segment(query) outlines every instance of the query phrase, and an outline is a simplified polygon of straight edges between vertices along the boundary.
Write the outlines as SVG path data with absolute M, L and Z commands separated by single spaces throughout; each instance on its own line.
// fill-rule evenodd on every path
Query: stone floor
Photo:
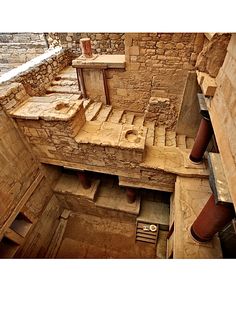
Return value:
M 76 213 L 69 218 L 66 230 L 63 237 L 62 243 L 58 252 L 57 258 L 121 258 L 125 259 L 132 258 L 156 258 L 156 248 L 154 245 L 140 242 L 135 243 L 135 223 L 128 221 L 113 219 L 106 217 L 100 217 L 89 215 Z
M 158 211 L 157 215 L 162 214 L 159 218 L 155 216 L 159 223 L 167 224 L 167 231 L 168 227 L 167 217 L 164 217 L 162 211 L 159 213 L 158 209 L 166 208 L 166 215 L 169 215 L 169 193 L 140 189 L 138 193 L 139 197 L 139 206 L 134 205 L 127 202 L 123 189 L 118 186 L 118 178 L 111 176 L 97 174 L 100 183 L 94 196 L 86 201 L 83 194 L 77 195 L 77 193 L 71 194 L 71 189 L 68 190 L 68 183 L 66 189 L 59 191 L 59 186 L 63 188 L 62 183 L 66 175 L 62 176 L 54 189 L 59 193 L 58 197 L 66 196 L 66 202 L 69 206 L 71 211 L 66 223 L 66 227 L 61 238 L 60 248 L 57 252 L 56 258 L 150 258 L 165 258 L 167 243 L 166 236 L 168 232 L 164 231 L 160 231 L 160 241 L 157 242 L 158 245 L 136 241 L 136 227 L 137 217 L 151 206 L 150 210 L 153 211 L 154 207 Z M 130 211 L 129 206 L 133 205 L 138 208 L 137 212 Z M 72 200 L 76 196 L 78 202 Z M 120 203 L 116 201 L 120 198 Z M 160 207 L 161 203 L 164 206 Z M 139 213 L 140 204 L 141 208 Z

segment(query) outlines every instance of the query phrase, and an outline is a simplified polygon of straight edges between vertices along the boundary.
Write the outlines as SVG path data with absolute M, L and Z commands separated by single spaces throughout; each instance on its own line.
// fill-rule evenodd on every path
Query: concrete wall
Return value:
M 210 105 L 210 114 L 217 142 L 221 156 L 232 199 L 234 203 L 234 206 L 236 206 L 236 134 L 236 64 L 236 34 L 232 34 L 232 36 L 227 49 L 227 53 L 223 64 L 216 78 L 217 88 Z

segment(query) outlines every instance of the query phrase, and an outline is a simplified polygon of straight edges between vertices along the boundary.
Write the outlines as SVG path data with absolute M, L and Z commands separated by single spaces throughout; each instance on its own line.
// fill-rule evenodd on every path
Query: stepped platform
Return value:
M 92 186 L 88 189 L 84 189 L 81 185 L 78 178 L 75 174 L 63 174 L 59 179 L 57 183 L 54 188 L 54 190 L 57 195 L 62 201 L 64 206 L 70 207 L 71 211 L 77 212 L 81 211 L 86 213 L 98 215 L 98 214 L 103 215 L 115 214 L 110 212 L 114 212 L 126 214 L 128 218 L 132 217 L 136 218 L 139 213 L 140 209 L 140 197 L 138 197 L 134 203 L 128 203 L 126 196 L 126 191 L 118 186 L 118 183 L 115 183 L 114 178 L 109 177 L 101 181 L 98 179 L 92 178 Z
M 96 193 L 99 185 L 100 184 L 100 180 L 93 180 L 90 188 L 88 189 L 84 189 L 80 182 L 78 177 L 76 175 L 68 174 L 63 174 L 55 186 L 54 189 L 55 192 L 61 194 L 66 194 L 75 196 L 81 198 L 85 198 L 93 201 L 95 198 Z

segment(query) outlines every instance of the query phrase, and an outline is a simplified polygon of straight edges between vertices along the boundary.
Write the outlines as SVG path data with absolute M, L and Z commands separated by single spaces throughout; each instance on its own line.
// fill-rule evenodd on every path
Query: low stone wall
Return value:
M 64 48 L 71 48 L 75 56 L 76 55 L 81 54 L 80 39 L 88 37 L 91 39 L 93 52 L 95 54 L 124 54 L 125 49 L 124 42 L 124 33 L 47 33 L 46 36 L 48 43 L 50 47 L 62 46 Z
M 41 55 L 17 68 L 7 73 L 0 78 L 0 83 L 4 84 L 14 82 L 22 83 L 27 93 L 31 96 L 38 95 L 42 95 L 46 93 L 46 89 L 54 78 L 60 71 L 71 63 L 71 55 L 69 51 L 58 48 L 50 50 L 48 50 L 45 54 Z

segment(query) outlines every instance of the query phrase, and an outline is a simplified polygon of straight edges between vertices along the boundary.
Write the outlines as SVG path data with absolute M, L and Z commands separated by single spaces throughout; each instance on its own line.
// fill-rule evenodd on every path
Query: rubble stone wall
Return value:
M 48 43 L 50 47 L 62 46 L 64 48 L 68 48 L 72 49 L 74 56 L 81 54 L 80 41 L 81 38 L 87 38 L 87 37 L 91 39 L 93 52 L 95 54 L 124 54 L 125 49 L 124 44 L 124 33 L 47 33 L 46 36 Z
M 46 89 L 50 84 L 58 73 L 71 63 L 71 55 L 69 50 L 62 50 L 43 60 L 36 64 L 29 65 L 29 68 L 18 73 L 18 74 L 7 81 L 3 83 L 15 82 L 22 83 L 27 93 L 31 96 L 42 95 L 46 93 Z
M 0 33 L 0 75 L 18 66 L 23 63 L 28 61 L 45 52 L 48 48 L 46 40 L 43 33 Z

